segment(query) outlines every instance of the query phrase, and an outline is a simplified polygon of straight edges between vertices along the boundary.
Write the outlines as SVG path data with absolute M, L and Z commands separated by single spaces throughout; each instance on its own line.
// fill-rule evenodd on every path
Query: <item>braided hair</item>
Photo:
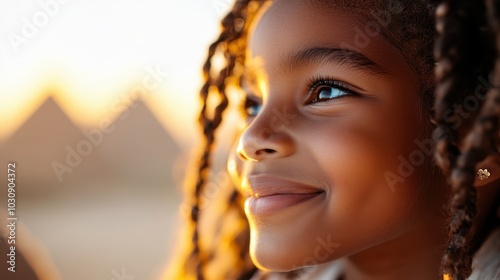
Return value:
M 401 12 L 386 29 L 391 30 L 383 34 L 388 41 L 398 46 L 420 80 L 423 107 L 428 109 L 429 118 L 422 118 L 435 124 L 434 139 L 436 143 L 436 161 L 451 185 L 452 194 L 449 205 L 449 241 L 442 259 L 442 275 L 447 279 L 459 280 L 467 278 L 471 272 L 471 263 L 469 243 L 477 211 L 476 192 L 473 186 L 475 165 L 487 156 L 495 144 L 491 137 L 497 132 L 500 113 L 500 93 L 498 88 L 487 88 L 482 91 L 478 101 L 480 109 L 473 112 L 474 120 L 466 123 L 471 124 L 466 133 L 458 134 L 456 124 L 451 120 L 459 114 L 456 104 L 466 102 L 477 81 L 477 77 L 487 77 L 493 73 L 494 84 L 500 84 L 500 58 L 498 54 L 500 45 L 494 46 L 494 40 L 500 43 L 500 1 L 486 0 L 487 4 L 465 0 L 429 0 L 427 4 L 423 1 L 401 0 Z M 188 254 L 183 264 L 182 278 L 202 280 L 212 275 L 210 268 L 216 261 L 218 252 L 200 242 L 200 204 L 204 186 L 208 181 L 212 152 L 215 141 L 215 131 L 220 126 L 223 114 L 229 104 L 227 92 L 229 84 L 239 85 L 243 70 L 248 29 L 252 20 L 264 1 L 254 0 L 236 0 L 232 9 L 222 20 L 222 30 L 218 38 L 210 45 L 207 58 L 203 67 L 204 83 L 200 91 L 202 107 L 199 119 L 205 140 L 192 195 L 190 218 L 192 236 Z M 232 222 L 240 225 L 224 233 L 232 250 L 236 265 L 226 267 L 221 277 L 225 279 L 249 279 L 257 270 L 250 260 L 248 251 L 249 235 L 248 223 L 242 210 L 242 199 L 234 188 L 227 198 L 227 206 L 217 223 L 222 224 L 229 212 L 234 213 Z M 355 1 L 363 7 L 386 7 L 395 0 L 379 0 L 375 1 Z M 342 7 L 353 6 L 350 0 L 310 0 L 316 3 L 333 3 Z M 218 73 L 214 73 L 213 60 L 217 54 L 221 54 L 225 65 Z M 461 151 L 459 147 L 461 141 L 466 141 Z M 218 104 L 213 104 L 213 96 L 217 97 Z M 497 58 L 495 70 L 492 56 Z M 480 59 L 474 53 L 483 53 Z M 434 35 L 437 30 L 437 36 L 434 42 Z M 434 26 L 434 14 L 437 21 Z
M 222 116 L 229 103 L 226 91 L 231 82 L 239 86 L 239 79 L 242 74 L 245 57 L 246 40 L 249 22 L 257 10 L 258 4 L 249 5 L 249 0 L 237 0 L 231 10 L 222 20 L 222 31 L 217 39 L 209 46 L 207 58 L 203 66 L 203 75 L 204 83 L 200 91 L 202 107 L 199 117 L 199 122 L 202 127 L 205 141 L 197 173 L 197 178 L 194 186 L 190 216 L 192 235 L 190 251 L 184 264 L 183 278 L 194 277 L 199 280 L 205 279 L 205 269 L 208 263 L 215 258 L 213 252 L 206 252 L 200 241 L 200 219 L 201 197 L 204 187 L 208 180 L 211 159 L 210 157 L 215 141 L 215 132 L 222 122 Z M 239 227 L 240 234 L 234 234 L 231 244 L 237 247 L 237 258 L 241 260 L 237 271 L 229 271 L 224 277 L 228 279 L 247 279 L 254 273 L 256 269 L 251 262 L 248 255 L 249 232 L 247 223 L 242 210 L 241 199 L 234 189 L 227 199 L 228 211 L 232 208 L 236 209 L 240 221 L 244 221 L 243 226 Z M 218 73 L 214 73 L 213 60 L 216 54 L 221 54 L 225 64 Z M 217 96 L 218 104 L 211 106 L 210 102 L 213 96 Z
M 498 119 L 500 115 L 500 97 L 498 89 L 490 89 L 485 102 L 478 98 L 477 102 L 481 107 L 481 111 L 468 131 L 467 136 L 460 139 L 449 118 L 445 116 L 445 112 L 450 110 L 456 102 L 465 102 L 471 95 L 475 81 L 479 77 L 487 76 L 492 73 L 494 60 L 490 58 L 497 56 L 498 48 L 493 46 L 493 34 L 498 34 L 499 4 L 488 0 L 488 9 L 485 4 L 478 1 L 441 1 L 436 11 L 436 24 L 439 35 L 435 43 L 436 71 L 436 92 L 434 121 L 437 125 L 435 132 L 437 143 L 436 157 L 438 165 L 448 177 L 452 190 L 452 197 L 449 203 L 450 219 L 448 227 L 449 241 L 442 260 L 442 272 L 445 279 L 461 280 L 467 278 L 472 272 L 472 260 L 469 245 L 477 212 L 477 198 L 476 189 L 473 185 L 475 177 L 475 166 L 490 153 L 495 144 L 492 137 L 498 130 Z M 459 141 L 463 141 L 462 152 L 458 147 Z M 489 23 L 486 16 L 487 11 L 491 12 Z M 479 60 L 475 53 L 484 53 Z M 484 96 L 487 92 L 482 92 L 480 97 Z M 498 76 L 498 68 L 494 76 Z

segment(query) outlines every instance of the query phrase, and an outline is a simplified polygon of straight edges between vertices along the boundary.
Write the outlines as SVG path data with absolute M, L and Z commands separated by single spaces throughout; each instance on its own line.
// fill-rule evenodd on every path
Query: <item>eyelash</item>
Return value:
M 322 102 L 326 102 L 330 100 L 347 97 L 348 96 L 359 96 L 359 94 L 353 90 L 352 91 L 352 86 L 344 82 L 339 81 L 332 77 L 322 76 L 317 76 L 317 77 L 309 79 L 306 83 L 308 89 L 307 100 L 306 104 L 313 104 Z M 248 118 L 255 117 L 258 113 L 262 106 L 262 102 L 255 97 L 251 97 L 246 93 L 245 96 L 239 103 L 238 110 L 244 118 Z M 314 91 L 323 87 L 329 87 L 334 88 L 341 91 L 345 93 L 344 95 L 338 96 L 325 101 L 317 100 L 317 94 L 315 95 Z M 253 106 L 258 106 L 257 113 L 249 113 L 249 111 Z
M 351 85 L 341 81 L 339 81 L 332 77 L 322 76 L 318 76 L 307 81 L 307 88 L 309 89 L 307 97 L 307 101 L 306 104 L 313 104 L 322 102 L 326 102 L 330 100 L 352 96 L 359 96 L 359 94 L 353 90 Z M 330 87 L 341 91 L 346 94 L 340 96 L 329 99 L 324 101 L 318 100 L 318 92 L 314 93 L 317 89 L 321 89 L 323 87 Z

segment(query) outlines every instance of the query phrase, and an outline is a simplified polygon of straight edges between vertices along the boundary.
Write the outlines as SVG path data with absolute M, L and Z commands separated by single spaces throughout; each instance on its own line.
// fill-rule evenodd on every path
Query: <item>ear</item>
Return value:
M 493 153 L 488 156 L 482 161 L 477 164 L 475 169 L 476 173 L 474 185 L 477 189 L 478 188 L 491 183 L 499 179 L 500 179 L 500 153 Z M 490 175 L 485 178 L 481 180 L 477 172 L 481 169 L 487 171 Z

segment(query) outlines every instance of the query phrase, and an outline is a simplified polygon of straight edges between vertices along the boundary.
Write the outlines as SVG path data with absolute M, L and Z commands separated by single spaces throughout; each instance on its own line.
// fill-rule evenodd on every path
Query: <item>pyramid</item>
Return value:
M 17 162 L 17 174 L 16 178 L 19 186 L 25 189 L 29 189 L 44 188 L 49 186 L 54 187 L 60 183 L 52 167 L 53 162 L 59 160 L 64 159 L 67 153 L 66 146 L 76 146 L 76 143 L 84 137 L 81 132 L 67 116 L 53 97 L 49 97 L 28 119 L 25 123 L 6 140 L 0 145 L 0 162 L 5 164 L 9 161 L 13 161 Z
M 101 157 L 112 166 L 119 176 L 134 178 L 142 182 L 157 183 L 161 183 L 165 182 L 170 185 L 173 181 L 173 168 L 177 159 L 180 154 L 180 147 L 158 120 L 148 107 L 142 100 L 138 99 L 133 102 L 122 114 L 115 119 L 113 123 L 109 126 L 112 131 L 104 135 L 102 144 L 100 148 Z

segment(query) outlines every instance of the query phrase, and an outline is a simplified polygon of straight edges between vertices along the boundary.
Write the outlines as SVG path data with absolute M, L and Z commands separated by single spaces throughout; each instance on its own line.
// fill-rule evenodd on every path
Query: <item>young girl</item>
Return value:
M 206 140 L 192 199 L 190 243 L 175 279 L 454 279 L 500 279 L 499 189 L 500 167 L 498 123 L 500 112 L 500 61 L 497 57 L 500 43 L 500 1 L 462 1 L 378 0 L 373 1 L 333 0 L 288 0 L 258 1 L 238 0 L 222 22 L 223 30 L 217 41 L 210 46 L 208 59 L 203 68 L 206 82 L 201 91 L 203 106 L 200 118 Z M 223 208 L 220 203 L 203 203 L 206 185 L 209 181 L 210 156 L 215 140 L 215 132 L 234 93 L 228 90 L 231 84 L 243 89 L 245 97 L 241 103 L 245 124 L 230 154 L 227 166 L 232 179 Z M 212 57 L 223 54 L 225 66 L 217 72 L 212 66 Z

